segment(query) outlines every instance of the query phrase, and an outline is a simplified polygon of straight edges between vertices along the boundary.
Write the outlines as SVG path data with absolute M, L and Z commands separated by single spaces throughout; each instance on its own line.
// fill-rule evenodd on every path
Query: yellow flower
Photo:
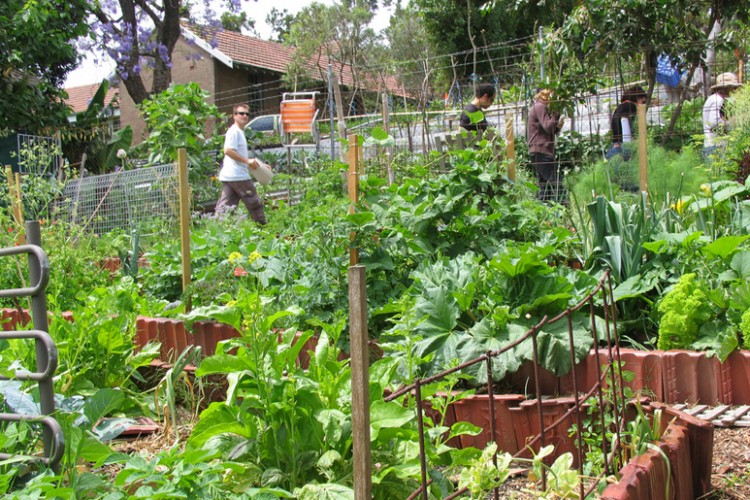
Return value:
M 675 210 L 678 214 L 682 214 L 685 204 L 682 200 L 678 200 L 676 203 L 670 204 L 670 209 Z
M 253 251 L 248 257 L 248 262 L 249 264 L 262 257 L 262 256 L 259 252 L 255 251 Z
M 229 254 L 228 259 L 231 264 L 235 264 L 234 263 L 242 258 L 242 254 L 238 252 L 233 252 Z
M 211 176 L 210 179 L 211 182 L 214 182 L 218 180 L 218 177 L 216 176 Z
M 701 184 L 700 188 L 706 196 L 710 196 L 711 194 L 711 188 L 710 184 L 704 183 L 705 184 Z

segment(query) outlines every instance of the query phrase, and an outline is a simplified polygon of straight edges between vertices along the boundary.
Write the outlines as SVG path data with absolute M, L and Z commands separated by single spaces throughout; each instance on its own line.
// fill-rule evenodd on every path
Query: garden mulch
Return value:
M 712 485 L 715 489 L 713 495 L 707 498 L 712 500 L 727 499 L 750 499 L 750 427 L 724 428 L 716 427 L 714 433 L 714 440 L 712 474 Z

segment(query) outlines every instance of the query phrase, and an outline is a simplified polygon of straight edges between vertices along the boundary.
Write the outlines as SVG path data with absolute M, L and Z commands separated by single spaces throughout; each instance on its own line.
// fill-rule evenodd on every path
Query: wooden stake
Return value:
M 343 138 L 347 136 L 346 124 L 345 120 L 340 86 L 336 74 L 332 72 L 333 87 L 337 113 L 337 125 L 339 137 Z M 345 161 L 343 152 L 343 148 L 341 148 L 341 160 Z
M 388 98 L 387 94 L 383 92 L 382 97 L 382 116 L 384 129 L 386 133 L 390 133 L 389 117 Z M 392 153 L 391 148 L 387 148 L 386 153 L 386 168 L 388 183 L 389 186 L 395 183 L 395 175 L 391 163 Z
M 647 104 L 637 104 L 638 124 L 638 146 L 639 180 L 640 192 L 648 192 L 648 159 L 647 152 L 647 121 L 646 117 L 647 109 Z
M 352 421 L 354 500 L 371 500 L 371 455 L 370 432 L 369 367 L 369 353 L 367 315 L 366 275 L 364 266 L 358 265 L 349 268 L 348 272 L 349 282 L 349 311 L 352 383 Z
M 506 126 L 506 145 L 507 157 L 509 161 L 508 166 L 508 178 L 515 183 L 516 179 L 516 171 L 514 135 L 513 116 L 512 114 L 505 116 Z
M 348 161 L 349 165 L 348 180 L 348 192 L 350 201 L 349 214 L 355 213 L 355 206 L 358 200 L 358 189 L 360 148 L 357 134 L 350 134 L 348 137 Z M 351 247 L 350 245 L 350 265 L 354 265 L 358 264 L 358 249 L 354 247 L 353 242 L 357 234 L 353 233 L 350 236 Z
M 178 174 L 178 185 L 180 212 L 181 257 L 182 267 L 182 289 L 184 293 L 191 282 L 190 238 L 190 209 L 188 175 L 187 155 L 185 147 L 178 149 L 178 160 L 177 164 Z M 186 312 L 190 310 L 191 306 L 189 296 L 186 303 Z
M 16 242 L 18 245 L 22 245 L 26 243 L 25 230 L 25 225 L 22 210 L 22 200 L 20 184 L 20 175 L 17 173 L 13 174 L 11 165 L 5 165 L 5 171 L 9 189 L 8 194 L 10 199 L 12 215 L 19 229 L 19 232 L 16 238 Z

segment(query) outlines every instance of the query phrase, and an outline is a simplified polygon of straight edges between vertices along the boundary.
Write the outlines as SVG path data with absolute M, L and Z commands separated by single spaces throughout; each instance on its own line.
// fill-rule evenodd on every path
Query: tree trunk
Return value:
M 180 2 L 174 1 L 166 1 L 164 4 L 164 12 L 163 21 L 160 25 L 156 24 L 157 38 L 160 44 L 165 48 L 166 56 L 164 61 L 157 49 L 154 55 L 154 68 L 151 94 L 157 94 L 167 89 L 172 81 L 171 68 L 171 60 L 173 51 L 180 36 L 180 11 L 179 13 Z
M 677 105 L 674 110 L 667 130 L 662 140 L 662 145 L 665 146 L 672 135 L 673 135 L 675 126 L 681 112 L 686 96 L 687 90 L 692 82 L 693 76 L 697 67 L 697 63 L 693 63 L 689 71 L 685 84 L 680 91 Z
M 473 62 L 472 70 L 472 74 L 473 90 L 476 91 L 478 84 L 478 78 L 476 78 L 477 64 L 477 47 L 475 43 L 474 36 L 472 33 L 471 12 L 472 9 L 471 0 L 467 0 L 467 31 L 468 37 L 472 46 Z

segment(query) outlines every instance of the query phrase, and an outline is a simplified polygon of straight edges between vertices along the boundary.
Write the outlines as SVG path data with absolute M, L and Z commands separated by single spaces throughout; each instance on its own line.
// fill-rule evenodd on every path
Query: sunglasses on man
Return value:
M 251 114 L 248 112 L 235 112 L 235 115 L 248 116 Z

